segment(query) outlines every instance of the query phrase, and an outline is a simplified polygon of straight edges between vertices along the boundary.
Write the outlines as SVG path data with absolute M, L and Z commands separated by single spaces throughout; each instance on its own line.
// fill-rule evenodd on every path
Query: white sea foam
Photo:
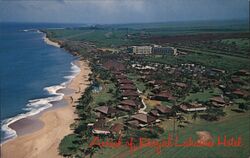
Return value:
M 26 106 L 23 110 L 27 111 L 26 113 L 20 114 L 14 117 L 7 119 L 3 120 L 1 123 L 1 129 L 5 134 L 4 133 L 5 136 L 1 143 L 5 143 L 9 140 L 13 139 L 17 137 L 16 131 L 10 128 L 9 125 L 21 119 L 26 118 L 26 117 L 35 115 L 53 106 L 52 102 L 59 101 L 63 99 L 64 94 L 62 93 L 58 93 L 58 90 L 66 88 L 67 84 L 69 84 L 76 75 L 81 71 L 79 67 L 72 62 L 71 65 L 71 69 L 72 75 L 63 77 L 68 79 L 67 81 L 62 83 L 59 85 L 58 85 L 46 87 L 43 89 L 48 92 L 51 96 L 46 98 L 41 98 L 37 99 L 29 100 L 27 105 Z
M 65 85 L 71 82 L 74 77 L 78 74 L 80 73 L 81 69 L 76 65 L 72 62 L 71 63 L 71 69 L 72 75 L 68 76 L 64 76 L 64 78 L 68 80 L 67 82 L 61 84 L 61 85 Z
M 25 29 L 22 31 L 27 32 L 32 32 L 37 31 L 37 29 Z M 38 31 L 39 31 L 40 30 L 38 30 Z

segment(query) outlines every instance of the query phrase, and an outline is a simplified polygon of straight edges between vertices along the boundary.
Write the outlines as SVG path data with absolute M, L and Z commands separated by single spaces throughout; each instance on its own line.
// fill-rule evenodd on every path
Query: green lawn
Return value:
M 249 39 L 242 38 L 239 38 L 235 39 L 225 39 L 220 41 L 226 44 L 234 44 L 239 47 L 242 48 L 244 48 L 249 49 L 250 45 L 250 43 Z
M 178 57 L 167 55 L 169 56 L 163 56 L 159 57 L 153 56 L 146 58 L 146 61 L 159 63 L 166 64 L 171 64 L 190 63 L 194 63 L 201 64 L 205 66 L 210 67 L 224 69 L 230 71 L 236 71 L 240 69 L 244 69 L 248 67 L 250 67 L 250 61 L 248 58 L 244 58 L 232 56 L 228 55 L 211 53 L 203 51 L 192 49 L 184 49 L 192 52 L 187 55 L 183 56 L 176 56 Z
M 119 30 L 110 28 L 102 29 L 85 28 L 83 29 L 80 28 L 76 29 L 51 29 L 47 30 L 49 37 L 54 38 L 61 40 L 80 41 L 85 41 L 94 43 L 96 46 L 101 47 L 113 47 L 126 46 L 127 44 L 131 45 L 138 44 L 142 42 L 144 42 L 139 39 L 127 39 L 126 34 L 127 36 L 127 30 L 123 29 L 119 29 Z M 140 32 L 138 31 L 134 31 L 130 33 L 136 32 Z
M 114 83 L 110 83 L 104 84 L 105 83 L 101 84 L 102 86 L 102 90 L 100 92 L 96 93 L 93 94 L 93 105 L 95 105 L 95 107 L 98 103 L 105 102 L 106 102 L 110 100 L 114 100 L 114 96 L 113 93 L 115 93 L 115 87 Z M 112 93 L 108 93 L 109 89 L 113 89 L 113 92 Z
M 216 95 L 218 95 L 222 94 L 221 90 L 217 88 L 210 90 L 208 89 L 209 90 L 204 90 L 204 92 L 190 93 L 189 92 L 189 96 L 186 97 L 184 101 L 187 102 L 192 101 L 190 102 L 196 101 L 205 102 L 209 101 L 209 99 Z
M 169 101 L 161 101 L 161 104 L 164 105 L 169 106 L 169 107 L 173 106 L 173 103 Z
M 145 90 L 146 90 L 147 87 L 146 87 L 144 82 L 140 81 L 138 81 L 139 76 L 137 74 L 133 73 L 129 73 L 128 75 L 127 73 L 127 77 L 131 80 L 133 81 L 136 86 L 141 92 Z
M 155 56 L 152 56 L 145 58 L 145 61 L 158 63 L 165 64 L 176 64 L 181 63 L 182 59 L 179 57 L 177 57 L 170 55 L 165 56 L 159 55 Z
M 179 141 L 181 142 L 191 136 L 193 139 L 197 138 L 196 131 L 208 131 L 215 140 L 219 134 L 221 136 L 225 135 L 228 137 L 233 137 L 242 136 L 243 145 L 240 147 L 228 147 L 218 146 L 210 148 L 202 147 L 179 147 L 163 148 L 160 155 L 155 154 L 155 149 L 151 148 L 145 148 L 130 155 L 129 150 L 125 148 L 111 149 L 103 149 L 93 157 L 99 158 L 110 157 L 108 158 L 117 157 L 125 157 L 123 158 L 131 157 L 138 158 L 142 157 L 149 158 L 158 158 L 162 157 L 167 158 L 198 158 L 202 157 L 207 158 L 248 158 L 250 154 L 249 147 L 250 149 L 250 135 L 249 131 L 250 127 L 250 121 L 249 117 L 250 115 L 250 111 L 244 113 L 236 113 L 232 116 L 236 117 L 227 117 L 217 122 L 208 122 L 204 123 L 203 121 L 199 121 L 196 123 L 192 124 L 185 128 L 176 130 L 179 137 Z M 162 139 L 167 137 L 167 135 L 172 131 L 168 131 L 163 135 Z

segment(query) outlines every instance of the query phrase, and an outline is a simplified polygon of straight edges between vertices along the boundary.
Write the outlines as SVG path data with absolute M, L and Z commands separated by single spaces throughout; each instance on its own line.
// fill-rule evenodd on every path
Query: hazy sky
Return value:
M 0 21 L 35 22 L 54 22 L 87 23 L 123 23 L 146 22 L 176 21 L 196 20 L 233 19 L 246 19 L 249 15 L 248 6 L 249 8 L 249 0 L 0 0 Z

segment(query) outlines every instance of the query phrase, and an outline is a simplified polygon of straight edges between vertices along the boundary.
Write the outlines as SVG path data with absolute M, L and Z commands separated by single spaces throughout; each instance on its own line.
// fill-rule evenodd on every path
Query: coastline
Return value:
M 62 105 L 67 105 L 66 101 L 64 101 L 64 96 L 67 95 L 64 90 L 68 89 L 67 86 L 76 75 L 81 71 L 79 67 L 73 62 L 71 62 L 71 70 L 72 74 L 69 76 L 65 76 L 68 80 L 60 84 L 46 87 L 42 89 L 53 96 L 42 98 L 44 97 L 34 99 L 30 99 L 26 105 L 28 110 L 31 110 L 26 113 L 22 113 L 10 118 L 6 119 L 1 128 L 7 132 L 8 136 L 7 140 L 1 141 L 1 145 L 9 141 L 14 139 L 18 136 L 38 130 L 42 126 L 42 122 L 38 120 L 38 117 L 43 113 L 49 110 L 53 109 L 57 107 L 62 107 Z M 44 105 L 40 108 L 38 108 L 32 109 L 32 107 L 40 106 L 40 104 Z M 28 123 L 33 122 L 31 125 Z M 35 124 L 35 127 L 31 126 Z M 28 126 L 31 129 L 27 129 Z
M 43 38 L 44 42 L 49 45 L 50 45 L 60 48 L 61 47 L 59 43 L 51 41 L 46 35 L 46 33 Z
M 63 137 L 71 133 L 70 124 L 73 123 L 76 116 L 74 113 L 75 109 L 75 103 L 81 96 L 84 91 L 87 87 L 89 83 L 88 76 L 91 72 L 90 68 L 88 65 L 88 61 L 78 59 L 74 63 L 81 71 L 73 77 L 66 85 L 66 89 L 70 89 L 71 93 L 63 95 L 63 99 L 57 102 L 58 106 L 49 108 L 40 113 L 33 116 L 29 116 L 14 123 L 10 124 L 10 126 L 16 128 L 15 130 L 24 126 L 29 127 L 24 130 L 24 132 L 17 132 L 18 136 L 11 140 L 4 142 L 1 146 L 1 157 L 8 158 L 15 158 L 50 157 L 62 157 L 58 153 L 58 147 L 60 142 Z M 46 35 L 42 37 L 45 43 L 59 48 L 61 47 L 59 43 L 51 41 Z M 60 102 L 64 100 L 64 103 Z M 61 106 L 60 104 L 66 104 Z M 22 146 L 22 148 L 19 147 Z
M 91 72 L 88 66 L 88 62 L 79 60 L 76 64 L 80 67 L 81 71 L 69 84 L 67 87 L 74 90 L 74 94 L 63 97 L 67 101 L 68 105 L 64 107 L 49 110 L 43 113 L 38 119 L 44 123 L 43 127 L 37 131 L 22 136 L 18 136 L 18 137 L 3 144 L 1 150 L 2 154 L 1 156 L 5 158 L 30 158 L 34 157 L 38 158 L 51 157 L 51 158 L 62 157 L 58 153 L 58 147 L 60 142 L 63 137 L 71 133 L 70 124 L 73 123 L 76 116 L 74 113 L 74 107 L 75 103 L 87 86 L 88 86 L 89 82 L 87 79 L 89 74 Z M 22 146 L 22 148 L 19 147 Z

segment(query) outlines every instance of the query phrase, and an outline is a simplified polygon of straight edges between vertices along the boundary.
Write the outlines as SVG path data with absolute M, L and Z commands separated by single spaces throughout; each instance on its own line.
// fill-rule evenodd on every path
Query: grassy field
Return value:
M 187 102 L 195 102 L 193 101 L 205 102 L 209 101 L 209 99 L 216 95 L 218 95 L 222 94 L 221 90 L 217 88 L 216 89 L 210 90 L 205 90 L 204 92 L 190 93 L 189 96 L 186 97 L 184 101 Z
M 180 22 L 158 23 L 154 23 L 132 24 L 110 25 L 100 25 L 88 27 L 75 28 L 55 29 L 47 29 L 46 31 L 49 37 L 61 40 L 80 41 L 89 42 L 93 43 L 98 47 L 111 47 L 113 48 L 122 46 L 133 45 L 139 45 L 152 44 L 151 37 L 171 36 L 180 35 L 190 35 L 202 33 L 224 33 L 237 32 L 248 31 L 248 25 L 247 21 L 221 21 L 223 22 L 215 21 L 206 22 L 202 21 L 192 22 Z M 127 34 L 129 36 L 127 39 Z
M 250 66 L 250 60 L 247 58 L 237 57 L 229 55 L 219 54 L 215 54 L 203 51 L 197 50 L 192 50 L 193 53 L 191 53 L 188 55 L 183 57 L 184 62 L 185 60 L 188 61 L 202 64 L 209 67 L 212 67 L 224 69 L 230 71 L 235 71 L 237 70 L 246 68 Z M 239 64 L 240 63 L 242 64 Z
M 189 63 L 194 63 L 201 64 L 205 66 L 213 68 L 217 68 L 226 70 L 231 71 L 236 71 L 240 69 L 250 68 L 250 60 L 246 58 L 236 57 L 228 55 L 218 54 L 211 53 L 193 49 L 185 49 L 193 52 L 188 54 L 189 55 L 181 56 L 176 56 L 178 57 L 171 56 L 151 57 L 148 58 L 147 61 L 160 63 L 169 64 Z
M 234 44 L 239 47 L 242 48 L 248 48 L 248 50 L 250 46 L 250 42 L 249 39 L 225 39 L 220 42 L 227 44 L 231 45 L 229 44 Z
M 96 93 L 93 94 L 93 105 L 95 105 L 95 106 L 102 102 L 103 103 L 108 102 L 110 100 L 114 100 L 113 94 L 115 91 L 115 87 L 114 83 L 109 82 L 105 84 L 104 83 L 100 85 L 102 85 L 102 90 L 100 92 Z M 109 93 L 107 92 L 111 89 L 113 89 L 113 93 Z
M 169 101 L 161 101 L 161 104 L 164 105 L 169 106 L 167 107 L 172 107 L 173 105 L 173 103 Z
M 250 122 L 249 115 L 250 117 L 250 112 L 242 113 L 237 113 L 233 112 L 235 113 L 226 117 L 220 121 L 216 122 L 208 122 L 198 121 L 182 129 L 178 129 L 177 132 L 180 142 L 181 142 L 191 136 L 192 138 L 197 139 L 196 131 L 206 131 L 210 133 L 216 141 L 218 135 L 222 136 L 225 135 L 228 137 L 234 137 L 241 136 L 243 141 L 242 147 L 228 147 L 218 146 L 210 148 L 204 147 L 179 147 L 163 148 L 160 155 L 157 155 L 154 148 L 145 148 L 130 155 L 129 149 L 124 147 L 117 149 L 103 149 L 94 156 L 95 158 L 107 157 L 111 158 L 120 157 L 126 158 L 127 157 L 142 158 L 140 157 L 151 158 L 156 158 L 160 157 L 169 158 L 197 158 L 201 157 L 208 158 L 248 158 L 250 154 L 249 146 L 250 144 L 250 137 L 249 132 L 250 126 Z M 167 131 L 162 139 L 166 138 L 170 131 Z M 171 122 L 168 123 L 171 125 Z
M 131 74 L 127 74 L 128 78 L 133 81 L 133 82 L 135 85 L 141 92 L 147 89 L 147 88 L 144 82 L 140 81 L 138 81 L 138 80 L 140 76 L 138 76 L 138 75 L 134 73 L 129 73 Z
M 122 29 L 120 30 L 108 29 L 110 28 L 104 29 L 100 29 L 88 28 L 82 29 L 78 28 L 80 29 L 58 29 L 48 30 L 48 35 L 53 38 L 55 38 L 61 40 L 80 41 L 84 41 L 94 43 L 97 47 L 101 47 L 114 48 L 116 47 L 129 45 L 142 43 L 143 41 L 139 39 L 127 39 L 127 30 Z M 138 33 L 141 31 L 132 31 L 130 33 Z

